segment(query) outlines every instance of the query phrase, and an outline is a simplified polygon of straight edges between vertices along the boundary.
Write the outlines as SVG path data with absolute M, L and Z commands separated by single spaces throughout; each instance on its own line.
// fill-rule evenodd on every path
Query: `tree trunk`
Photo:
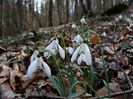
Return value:
M 75 4 L 74 15 L 74 19 L 75 21 L 78 20 L 78 11 L 77 13 L 78 9 L 78 0 L 75 0 Z
M 63 2 L 61 0 L 57 0 L 57 10 L 58 16 L 59 20 L 58 18 L 59 22 L 59 25 L 63 24 L 62 23 L 62 13 L 61 8 L 62 10 L 61 6 L 61 3 L 59 2 Z
M 133 6 L 133 0 L 129 0 L 129 6 Z
M 88 12 L 83 2 L 83 0 L 80 0 L 81 6 L 84 13 L 84 14 L 88 14 L 86 13 Z
M 53 26 L 52 20 L 53 12 L 53 0 L 49 0 L 49 17 L 48 15 L 49 21 L 49 26 Z
M 66 23 L 70 22 L 69 21 L 69 0 L 66 0 Z
M 131 17 L 133 17 L 133 0 L 129 0 L 129 12 Z
M 2 25 L 3 21 L 2 22 L 3 18 L 3 15 L 2 17 L 3 13 L 3 0 L 1 0 L 0 4 L 1 6 L 0 14 L 1 12 L 0 19 L 0 30 L 1 34 L 0 34 L 3 38 L 3 29 Z
M 86 0 L 87 8 L 87 10 L 90 10 L 91 8 L 91 1 L 90 0 Z
M 23 6 L 22 2 L 23 4 L 22 0 L 18 0 L 17 3 L 18 15 L 19 23 L 18 21 L 19 27 L 20 32 L 22 29 L 23 31 Z

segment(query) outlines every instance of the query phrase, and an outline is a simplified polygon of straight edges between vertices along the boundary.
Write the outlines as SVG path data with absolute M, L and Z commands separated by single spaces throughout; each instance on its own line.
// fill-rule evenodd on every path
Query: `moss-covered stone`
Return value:
M 123 12 L 124 11 L 128 9 L 128 5 L 121 3 L 122 4 L 118 4 L 114 6 L 113 7 L 108 9 L 102 13 L 102 16 L 107 15 L 109 16 L 112 15 Z

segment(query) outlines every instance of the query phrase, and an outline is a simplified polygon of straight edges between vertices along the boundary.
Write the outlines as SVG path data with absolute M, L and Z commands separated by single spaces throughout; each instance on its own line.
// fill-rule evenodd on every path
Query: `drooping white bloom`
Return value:
M 118 18 L 121 19 L 124 17 L 121 15 L 119 15 Z
M 117 22 L 121 20 L 122 20 L 123 16 L 121 15 L 119 15 L 116 19 Z
M 131 28 L 133 28 L 133 23 L 130 23 L 129 26 Z
M 88 45 L 84 43 L 80 45 L 75 51 L 72 56 L 71 61 L 72 62 L 73 62 L 77 59 L 77 63 L 80 65 L 82 61 L 86 63 L 87 65 L 91 65 L 92 63 L 92 59 L 90 50 L 88 46 L 86 46 Z M 79 58 L 77 58 L 77 57 L 78 57 Z
M 53 40 L 45 49 L 46 51 L 44 53 L 44 57 L 48 58 L 47 59 L 53 54 L 57 54 L 59 52 L 60 55 L 63 60 L 65 57 L 65 52 L 63 48 L 58 44 L 58 40 Z
M 32 77 L 34 72 L 38 69 L 42 69 L 46 76 L 51 76 L 51 71 L 48 65 L 40 58 L 36 57 L 36 59 L 32 62 L 28 68 L 27 73 L 27 75 L 30 79 Z
M 40 59 L 36 57 L 36 58 L 29 66 L 27 72 L 27 76 L 31 78 L 33 73 L 34 72 L 39 68 L 41 64 Z
M 106 31 L 105 33 L 104 31 L 102 34 L 103 37 L 106 37 L 107 35 Z
M 35 60 L 39 53 L 39 51 L 37 50 L 35 50 L 32 55 L 30 59 L 30 64 Z
M 42 64 L 42 68 L 44 72 L 48 77 L 51 76 L 51 70 L 49 66 L 40 58 Z
M 79 44 L 83 42 L 83 41 L 82 37 L 78 34 L 77 37 L 76 35 L 72 41 L 74 41 Z
M 114 20 L 117 22 L 120 20 L 117 18 Z
M 74 24 L 73 23 L 71 27 L 73 28 L 71 29 L 76 29 L 78 27 Z
M 86 21 L 84 17 L 83 16 L 80 20 L 81 25 L 82 24 L 86 24 Z
M 33 32 L 29 32 L 27 36 L 29 37 L 27 38 L 31 38 L 35 37 L 35 34 Z
M 66 49 L 71 56 L 72 54 L 74 51 L 75 50 L 71 47 L 70 47 L 66 48 Z

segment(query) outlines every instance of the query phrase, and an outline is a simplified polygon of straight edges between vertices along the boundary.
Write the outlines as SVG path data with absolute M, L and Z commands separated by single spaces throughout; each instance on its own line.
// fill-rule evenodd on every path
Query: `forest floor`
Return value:
M 73 22 L 68 24 L 59 26 L 46 28 L 41 28 L 37 33 L 32 33 L 32 32 L 20 35 L 15 38 L 10 37 L 4 41 L 1 40 L 0 51 L 0 97 L 3 99 L 40 99 L 40 98 L 47 99 L 92 99 L 101 99 L 105 98 L 118 99 L 132 99 L 133 87 L 133 23 L 132 19 L 123 14 L 107 17 L 98 17 L 87 19 L 83 18 L 77 22 Z

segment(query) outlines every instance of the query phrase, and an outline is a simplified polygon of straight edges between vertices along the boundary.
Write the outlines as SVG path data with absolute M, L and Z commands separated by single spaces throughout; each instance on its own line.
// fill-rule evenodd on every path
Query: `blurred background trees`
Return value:
M 5 36 L 19 34 L 25 31 L 29 31 L 36 30 L 41 27 L 53 26 L 58 25 L 64 24 L 73 21 L 75 21 L 81 18 L 84 14 L 89 15 L 90 11 L 91 11 L 96 14 L 99 13 L 103 12 L 104 10 L 113 6 L 119 3 L 124 3 L 128 4 L 130 2 L 128 1 L 132 2 L 133 0 L 4 0 L 0 0 L 0 37 L 2 37 L 4 38 Z

